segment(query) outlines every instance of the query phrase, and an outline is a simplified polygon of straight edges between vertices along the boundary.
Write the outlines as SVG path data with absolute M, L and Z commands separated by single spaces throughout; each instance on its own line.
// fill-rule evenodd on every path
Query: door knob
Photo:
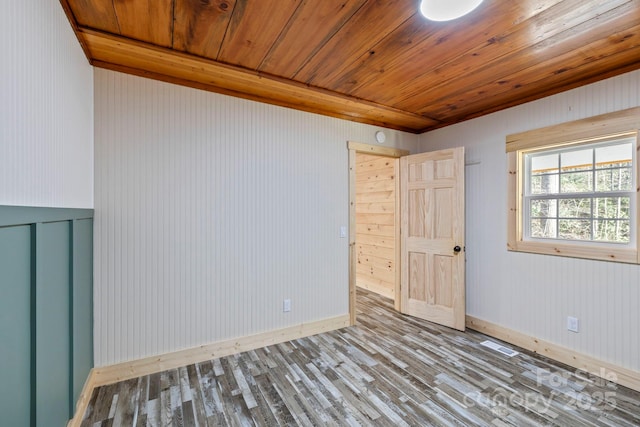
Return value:
M 457 245 L 453 248 L 453 250 L 455 253 L 459 253 L 461 251 L 461 247 Z

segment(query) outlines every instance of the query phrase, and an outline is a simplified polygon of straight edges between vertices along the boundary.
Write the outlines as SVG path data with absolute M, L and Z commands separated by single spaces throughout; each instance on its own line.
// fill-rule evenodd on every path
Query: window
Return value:
M 507 142 L 509 165 L 509 197 L 508 250 L 638 263 L 637 237 L 638 233 L 637 191 L 638 187 L 637 159 L 638 129 L 640 125 L 640 108 L 509 136 Z
M 525 153 L 524 158 L 525 166 L 524 183 L 525 193 L 523 201 L 525 219 L 525 239 L 555 239 L 626 244 L 631 243 L 631 219 L 634 208 L 633 163 L 634 142 L 632 137 L 600 144 L 591 144 L 568 148 Z

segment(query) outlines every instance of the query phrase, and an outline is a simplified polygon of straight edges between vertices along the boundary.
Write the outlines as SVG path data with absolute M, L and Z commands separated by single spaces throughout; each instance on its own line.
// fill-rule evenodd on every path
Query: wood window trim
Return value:
M 638 246 L 640 239 L 640 201 L 638 196 L 640 191 L 640 173 L 638 165 L 640 161 L 638 138 L 640 127 L 640 107 L 633 108 L 511 135 L 506 136 L 507 168 L 508 172 L 507 193 L 508 202 L 507 219 L 507 250 L 512 251 L 629 263 L 640 264 L 640 253 Z M 636 207 L 634 220 L 635 232 L 635 239 L 629 247 L 620 248 L 613 245 L 603 245 L 557 240 L 545 242 L 524 240 L 521 208 L 523 195 L 522 172 L 523 156 L 526 151 L 535 149 L 560 147 L 581 142 L 585 143 L 602 139 L 632 133 L 636 134 L 636 161 L 635 165 L 636 181 Z

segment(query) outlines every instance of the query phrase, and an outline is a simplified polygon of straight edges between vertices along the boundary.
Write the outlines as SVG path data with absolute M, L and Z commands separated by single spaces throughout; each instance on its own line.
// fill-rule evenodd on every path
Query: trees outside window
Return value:
M 524 156 L 526 174 L 524 178 L 525 196 L 524 200 L 529 216 L 525 225 L 527 237 L 617 243 L 628 244 L 631 239 L 631 199 L 633 195 L 633 155 L 634 141 L 629 138 L 598 144 L 582 145 L 572 148 L 538 151 Z

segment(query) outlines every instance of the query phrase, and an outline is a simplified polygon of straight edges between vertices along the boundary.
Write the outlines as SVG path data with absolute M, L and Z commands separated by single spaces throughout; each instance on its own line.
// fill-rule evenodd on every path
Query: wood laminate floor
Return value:
M 390 300 L 359 289 L 357 301 L 358 325 L 347 328 L 113 384 L 95 389 L 82 422 L 82 426 L 322 426 L 326 425 L 381 426 L 640 426 L 640 393 L 605 381 L 512 346 L 520 354 L 510 358 L 479 344 L 486 340 L 508 345 L 473 331 L 463 333 L 399 314 L 394 311 Z

